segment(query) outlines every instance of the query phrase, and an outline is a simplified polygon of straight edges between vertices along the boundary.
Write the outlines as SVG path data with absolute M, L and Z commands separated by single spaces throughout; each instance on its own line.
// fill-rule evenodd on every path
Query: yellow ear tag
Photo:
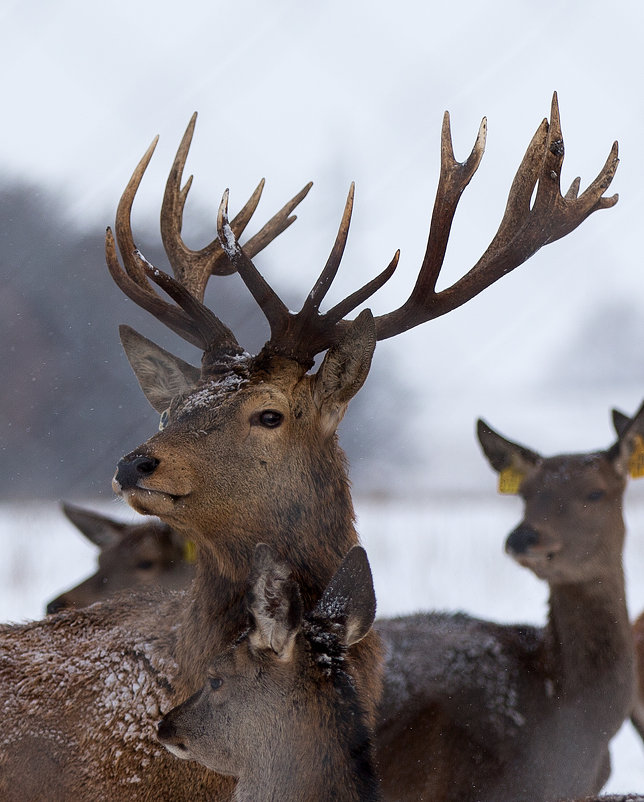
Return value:
M 524 478 L 524 473 L 511 466 L 501 470 L 499 473 L 498 493 L 505 494 L 517 495 L 519 492 L 520 486 Z
M 641 478 L 644 474 L 644 438 L 640 435 L 636 435 L 635 440 L 634 447 L 629 460 L 629 471 L 631 478 Z
M 186 539 L 184 547 L 183 558 L 185 562 L 191 564 L 196 561 L 196 547 L 193 541 Z

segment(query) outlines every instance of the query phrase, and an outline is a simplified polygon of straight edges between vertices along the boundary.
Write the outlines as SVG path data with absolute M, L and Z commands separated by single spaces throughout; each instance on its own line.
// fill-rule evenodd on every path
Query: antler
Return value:
M 270 325 L 271 336 L 266 348 L 310 367 L 313 363 L 315 355 L 326 349 L 335 340 L 328 337 L 340 328 L 344 317 L 374 293 L 393 275 L 399 259 L 399 250 L 381 274 L 324 314 L 319 314 L 319 308 L 338 270 L 346 243 L 353 204 L 354 187 L 352 183 L 335 243 L 325 266 L 299 313 L 291 313 L 257 270 L 248 254 L 239 245 L 227 217 L 228 189 L 224 194 L 219 208 L 217 225 L 219 236 L 225 251 L 265 315 Z
M 487 250 L 473 268 L 450 287 L 440 292 L 434 291 L 443 261 L 451 224 L 460 195 L 478 167 L 484 149 L 485 119 L 470 157 L 462 165 L 454 160 L 448 114 L 444 118 L 441 142 L 441 174 L 431 224 L 428 245 L 416 284 L 408 300 L 398 309 L 376 319 L 378 340 L 388 338 L 448 312 L 463 304 L 531 257 L 539 248 L 570 233 L 594 211 L 615 206 L 619 196 L 602 197 L 612 181 L 619 162 L 617 141 L 613 144 L 608 159 L 597 177 L 582 195 L 578 196 L 580 177 L 575 178 L 565 196 L 561 195 L 560 174 L 565 152 L 556 91 L 552 100 L 550 125 L 545 118 L 534 135 L 511 186 L 505 213 L 498 230 Z M 530 201 L 536 186 L 536 197 L 531 208 Z
M 192 117 L 180 144 L 167 181 L 161 212 L 161 232 L 163 244 L 174 274 L 175 280 L 150 265 L 134 244 L 131 226 L 131 211 L 134 198 L 158 142 L 156 137 L 137 166 L 121 197 L 117 210 L 115 227 L 116 239 L 124 267 L 119 263 L 114 237 L 109 227 L 106 233 L 106 259 L 111 275 L 121 290 L 138 305 L 144 308 L 189 342 L 205 350 L 210 350 L 217 345 L 238 347 L 233 333 L 202 304 L 208 279 L 212 274 L 223 275 L 235 272 L 217 237 L 199 251 L 188 249 L 181 237 L 184 207 L 192 181 L 192 175 L 181 188 L 183 171 L 191 143 L 197 116 L 196 112 Z M 290 225 L 297 218 L 290 214 L 310 190 L 309 183 L 275 215 L 244 246 L 250 256 L 257 254 Z M 258 204 L 264 185 L 263 179 L 231 224 L 236 237 L 241 236 Z M 155 293 L 148 282 L 149 277 L 160 285 L 180 306 L 169 303 Z
M 428 244 L 416 283 L 407 301 L 396 310 L 376 318 L 377 339 L 386 339 L 457 308 L 525 261 L 544 245 L 562 237 L 573 230 L 595 210 L 614 206 L 619 196 L 603 197 L 614 176 L 618 163 L 616 142 L 600 174 L 582 195 L 578 196 L 580 179 L 576 178 L 564 197 L 560 190 L 560 171 L 564 153 L 556 92 L 552 100 L 550 125 L 545 119 L 535 133 L 512 184 L 505 213 L 498 230 L 486 252 L 472 269 L 451 286 L 439 292 L 435 289 L 445 255 L 451 225 L 460 196 L 479 166 L 485 146 L 486 120 L 482 121 L 473 149 L 466 161 L 460 164 L 454 157 L 448 112 L 444 118 L 441 139 L 441 171 L 430 227 Z M 397 264 L 399 252 L 382 274 L 326 313 L 319 315 L 319 307 L 337 271 L 346 241 L 353 201 L 352 185 L 334 248 L 323 271 L 299 314 L 291 313 L 258 272 L 245 249 L 238 244 L 233 223 L 229 224 L 227 216 L 228 192 L 224 194 L 218 216 L 218 234 L 225 251 L 263 311 L 270 325 L 271 337 L 266 346 L 268 350 L 298 359 L 304 364 L 312 364 L 314 356 L 337 341 L 348 324 L 343 318 L 369 297 L 391 277 Z M 534 205 L 529 204 L 536 186 Z

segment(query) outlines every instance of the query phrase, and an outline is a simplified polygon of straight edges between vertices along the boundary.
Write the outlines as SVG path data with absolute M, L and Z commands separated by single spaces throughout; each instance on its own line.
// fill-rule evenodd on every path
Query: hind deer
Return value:
M 631 721 L 640 736 L 644 739 L 644 613 L 641 613 L 634 622 L 632 628 L 635 652 L 636 676 L 636 684 Z M 618 410 L 613 408 L 612 413 L 613 424 L 618 436 L 631 425 L 631 418 Z M 639 465 L 640 475 L 644 473 L 644 459 Z
M 351 188 L 331 256 L 299 313 L 290 313 L 256 269 L 250 258 L 292 221 L 291 212 L 308 191 L 308 186 L 242 248 L 237 239 L 259 200 L 260 187 L 244 210 L 229 224 L 226 193 L 218 214 L 218 239 L 198 252 L 189 250 L 181 238 L 183 210 L 190 184 L 180 185 L 195 122 L 191 121 L 170 173 L 162 209 L 162 239 L 176 278 L 150 266 L 135 247 L 130 221 L 132 203 L 154 148 L 153 143 L 136 169 L 118 205 L 115 234 L 106 234 L 106 256 L 111 275 L 127 295 L 203 352 L 200 370 L 177 358 L 127 327 L 122 330 L 122 342 L 145 394 L 161 416 L 162 430 L 118 462 L 113 489 L 138 512 L 156 515 L 197 545 L 196 578 L 187 596 L 148 596 L 124 605 L 108 601 L 84 610 L 57 614 L 39 623 L 1 629 L 0 689 L 8 734 L 0 741 L 0 795 L 9 800 L 36 797 L 45 789 L 59 798 L 140 800 L 229 799 L 235 784 L 229 778 L 172 758 L 153 737 L 159 715 L 201 688 L 211 662 L 245 628 L 245 587 L 256 543 L 265 542 L 291 566 L 306 609 L 313 609 L 345 555 L 358 541 L 345 463 L 334 433 L 349 402 L 367 376 L 376 340 L 389 337 L 457 308 L 531 256 L 540 247 L 569 233 L 594 211 L 614 205 L 618 197 L 603 197 L 618 164 L 616 143 L 598 177 L 580 196 L 578 178 L 564 197 L 560 191 L 560 171 L 564 153 L 556 97 L 548 120 L 539 125 L 514 180 L 500 228 L 480 261 L 450 288 L 435 290 L 459 197 L 479 165 L 484 145 L 484 123 L 469 158 L 461 164 L 453 156 L 448 115 L 444 121 L 441 143 L 441 171 L 426 254 L 411 296 L 399 309 L 376 318 L 364 310 L 352 321 L 344 319 L 386 282 L 396 267 L 398 255 L 379 276 L 323 314 L 318 309 L 341 262 L 354 200 Z M 271 337 L 257 357 L 248 356 L 229 329 L 201 301 L 210 274 L 237 271 L 269 321 Z M 380 647 L 373 631 L 354 647 L 355 682 L 372 725 L 380 692 Z M 317 373 L 309 373 L 317 354 L 327 351 Z M 154 292 L 151 282 L 160 286 L 173 301 Z
M 118 592 L 149 587 L 159 587 L 171 590 L 184 589 L 194 578 L 194 555 L 192 545 L 167 525 L 153 519 L 140 523 L 125 523 L 71 504 L 63 504 L 62 509 L 67 518 L 93 543 L 100 548 L 97 570 L 85 580 L 61 594 L 46 604 L 46 612 L 50 614 L 69 608 L 84 607 L 107 598 Z
M 290 569 L 263 544 L 257 545 L 249 590 L 250 627 L 237 642 L 212 662 L 204 687 L 164 717 L 157 728 L 160 742 L 179 758 L 197 760 L 214 771 L 239 778 L 233 797 L 234 802 L 277 800 L 281 802 L 374 802 L 380 798 L 373 760 L 373 737 L 364 707 L 356 691 L 350 648 L 367 634 L 373 622 L 376 604 L 369 564 L 364 550 L 356 546 L 349 552 L 313 610 L 304 616 L 298 585 L 290 577 Z
M 643 457 L 644 404 L 607 451 L 547 457 L 503 438 L 482 421 L 478 422 L 478 438 L 487 458 L 500 477 L 500 492 L 518 493 L 524 500 L 524 519 L 506 540 L 506 553 L 548 583 L 550 591 L 548 623 L 543 627 L 499 625 L 463 616 L 427 615 L 380 622 L 379 630 L 388 652 L 378 746 L 385 796 L 392 799 L 527 800 L 537 802 L 597 793 L 608 778 L 610 767 L 608 743 L 631 711 L 633 684 L 633 645 L 625 600 L 622 554 L 625 530 L 621 507 L 629 473 L 636 476 Z M 403 749 L 408 749 L 408 760 L 393 763 Z

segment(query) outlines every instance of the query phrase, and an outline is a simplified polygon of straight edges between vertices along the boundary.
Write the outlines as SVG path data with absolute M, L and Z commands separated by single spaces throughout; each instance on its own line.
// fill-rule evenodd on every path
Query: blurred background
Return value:
M 378 346 L 373 372 L 341 431 L 357 490 L 401 494 L 489 486 L 489 473 L 472 435 L 476 416 L 549 452 L 599 447 L 611 441 L 608 408 L 615 404 L 632 413 L 644 396 L 644 326 L 639 238 L 642 201 L 644 106 L 640 49 L 644 7 L 634 3 L 550 2 L 429 3 L 327 2 L 313 5 L 294 2 L 113 2 L 103 7 L 74 0 L 4 3 L 0 11 L 3 124 L 0 133 L 1 419 L 4 498 L 111 497 L 110 480 L 116 460 L 156 429 L 157 419 L 136 385 L 118 342 L 116 324 L 126 322 L 193 362 L 199 357 L 122 296 L 107 274 L 103 254 L 104 231 L 136 163 L 156 133 L 161 139 L 135 203 L 133 225 L 137 242 L 152 260 L 164 267 L 157 222 L 165 179 L 186 124 L 195 109 L 200 115 L 185 175 L 196 175 L 185 215 L 185 239 L 195 248 L 211 240 L 221 193 L 230 186 L 232 213 L 242 205 L 262 176 L 267 186 L 250 233 L 311 178 L 315 183 L 293 226 L 256 260 L 293 309 L 298 308 L 331 249 L 350 180 L 357 184 L 353 225 L 343 265 L 328 300 L 329 305 L 381 270 L 398 247 L 403 252 L 396 276 L 370 302 L 375 313 L 387 312 L 407 298 L 423 255 L 439 168 L 439 139 L 443 111 L 449 109 L 457 158 L 466 159 L 484 115 L 489 127 L 487 152 L 457 211 L 440 286 L 446 286 L 472 266 L 496 232 L 516 168 L 535 129 L 549 112 L 552 90 L 558 90 L 566 149 L 563 185 L 582 175 L 582 190 L 596 176 L 617 138 L 622 162 L 609 193 L 620 192 L 618 206 L 595 214 L 570 236 L 541 250 L 528 263 L 452 314 Z M 234 278 L 213 281 L 207 299 L 251 348 L 264 342 L 265 324 L 245 291 Z
M 116 0 L 102 5 L 75 0 L 4 2 L 0 6 L 0 70 L 3 80 L 0 144 L 0 453 L 2 461 L 0 545 L 4 552 L 0 619 L 40 615 L 44 601 L 88 572 L 95 553 L 63 523 L 56 503 L 60 498 L 113 509 L 110 481 L 117 459 L 155 432 L 159 419 L 139 390 L 118 342 L 117 323 L 127 323 L 194 364 L 200 356 L 122 296 L 108 275 L 103 256 L 103 235 L 133 168 L 155 135 L 161 138 L 134 205 L 133 227 L 137 243 L 153 263 L 166 267 L 157 221 L 166 177 L 190 115 L 200 112 L 185 175 L 196 175 L 184 218 L 184 238 L 195 249 L 212 240 L 220 194 L 229 186 L 231 213 L 239 209 L 263 176 L 266 191 L 248 231 L 252 233 L 309 180 L 315 181 L 294 225 L 255 260 L 292 309 L 298 309 L 330 252 L 351 180 L 357 187 L 352 227 L 341 270 L 327 300 L 329 306 L 383 269 L 397 248 L 403 252 L 397 274 L 369 303 L 377 315 L 395 308 L 408 296 L 424 252 L 438 174 L 441 115 L 450 110 L 456 157 L 468 156 L 483 115 L 489 120 L 486 154 L 456 213 L 440 287 L 449 285 L 475 263 L 497 231 L 515 169 L 557 89 L 565 142 L 564 189 L 580 174 L 583 191 L 599 172 L 616 138 L 622 162 L 609 192 L 621 195 L 616 207 L 594 214 L 568 237 L 542 249 L 529 262 L 450 315 L 378 345 L 371 375 L 343 421 L 340 440 L 348 453 L 363 537 L 369 547 L 383 614 L 430 607 L 459 607 L 503 620 L 544 620 L 544 587 L 501 554 L 503 539 L 521 513 L 517 499 L 495 498 L 495 480 L 473 437 L 477 417 L 543 453 L 591 450 L 611 444 L 610 407 L 633 413 L 644 397 L 644 288 L 640 236 L 644 194 L 644 104 L 641 49 L 644 5 L 632 2 L 492 0 L 486 3 L 299 1 Z M 212 280 L 206 299 L 251 351 L 260 347 L 267 333 L 262 317 L 235 277 Z M 629 490 L 628 593 L 633 613 L 644 607 L 640 570 L 644 549 L 644 481 Z M 644 759 L 638 742 L 618 748 L 615 790 L 644 789 Z

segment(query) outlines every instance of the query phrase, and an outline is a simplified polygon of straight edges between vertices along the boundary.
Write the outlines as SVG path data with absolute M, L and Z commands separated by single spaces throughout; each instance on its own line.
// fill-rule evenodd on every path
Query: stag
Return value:
M 367 634 L 373 622 L 376 604 L 369 564 L 364 550 L 356 545 L 343 561 L 313 611 L 303 616 L 299 587 L 290 577 L 290 569 L 263 543 L 256 547 L 253 570 L 249 584 L 249 628 L 237 642 L 213 661 L 204 687 L 160 721 L 157 734 L 162 744 L 179 758 L 196 760 L 212 770 L 238 777 L 233 802 L 260 802 L 264 800 L 323 802 L 366 802 L 380 799 L 373 761 L 372 732 L 368 726 L 365 708 L 356 692 L 350 648 Z
M 195 120 L 182 141 L 167 184 L 162 211 L 161 233 L 175 278 L 150 265 L 135 247 L 130 220 L 132 203 L 154 148 L 154 142 L 136 169 L 118 205 L 115 233 L 106 232 L 106 257 L 111 274 L 128 296 L 203 352 L 199 370 L 125 327 L 121 339 L 144 393 L 161 416 L 162 430 L 120 460 L 112 486 L 136 511 L 157 516 L 196 544 L 196 578 L 187 596 L 145 597 L 129 604 L 107 602 L 73 613 L 59 613 L 40 623 L 0 631 L 3 641 L 0 684 L 9 734 L 0 748 L 0 790 L 6 799 L 26 799 L 28 783 L 64 798 L 87 799 L 229 799 L 234 784 L 228 778 L 171 758 L 152 736 L 159 715 L 200 689 L 212 660 L 235 640 L 246 626 L 245 589 L 256 544 L 262 541 L 291 566 L 306 610 L 314 608 L 344 557 L 358 540 L 344 459 L 334 434 L 349 402 L 367 377 L 376 340 L 390 337 L 459 307 L 547 244 L 570 232 L 594 211 L 612 206 L 618 197 L 603 197 L 618 165 L 616 144 L 598 178 L 579 196 L 579 180 L 562 196 L 559 179 L 564 152 L 556 96 L 549 121 L 540 124 L 514 179 L 502 223 L 489 248 L 473 268 L 449 288 L 435 290 L 457 202 L 481 160 L 486 133 L 483 122 L 469 158 L 461 164 L 454 159 L 448 115 L 444 121 L 441 143 L 441 172 L 426 253 L 411 297 L 398 309 L 376 318 L 364 310 L 352 321 L 345 318 L 386 282 L 397 265 L 398 255 L 379 276 L 324 313 L 318 311 L 339 265 L 346 241 L 353 202 L 352 187 L 330 257 L 299 313 L 291 313 L 252 264 L 254 254 L 292 222 L 291 212 L 308 191 L 308 186 L 242 248 L 237 239 L 259 199 L 260 188 L 240 214 L 229 223 L 226 193 L 218 214 L 218 238 L 200 251 L 190 251 L 181 239 L 183 211 L 190 183 L 180 186 Z M 257 356 L 248 356 L 229 329 L 202 302 L 209 275 L 237 270 L 269 321 L 271 337 Z M 372 724 L 380 692 L 380 649 L 373 631 L 354 646 L 355 683 Z M 309 373 L 317 354 L 327 351 L 317 372 Z M 152 289 L 155 283 L 173 300 L 167 300 Z
M 84 607 L 112 596 L 118 592 L 149 587 L 159 587 L 171 590 L 183 589 L 190 583 L 194 575 L 194 550 L 191 544 L 168 526 L 152 518 L 142 523 L 126 523 L 68 503 L 62 505 L 63 512 L 84 536 L 100 549 L 96 571 L 79 584 L 61 594 L 46 604 L 46 612 L 50 614 L 69 608 Z
M 622 558 L 625 529 L 622 514 L 623 495 L 636 461 L 641 459 L 644 404 L 607 451 L 545 457 L 496 433 L 483 420 L 478 422 L 478 436 L 486 458 L 499 474 L 501 492 L 520 494 L 524 502 L 524 519 L 506 540 L 506 553 L 549 584 L 549 617 L 544 628 L 496 624 L 463 616 L 427 615 L 380 622 L 379 631 L 388 649 L 382 721 L 377 736 L 385 796 L 391 799 L 527 800 L 538 802 L 597 793 L 608 778 L 610 767 L 608 743 L 631 711 L 633 683 L 633 645 L 626 606 Z M 408 760 L 395 761 L 406 750 Z

